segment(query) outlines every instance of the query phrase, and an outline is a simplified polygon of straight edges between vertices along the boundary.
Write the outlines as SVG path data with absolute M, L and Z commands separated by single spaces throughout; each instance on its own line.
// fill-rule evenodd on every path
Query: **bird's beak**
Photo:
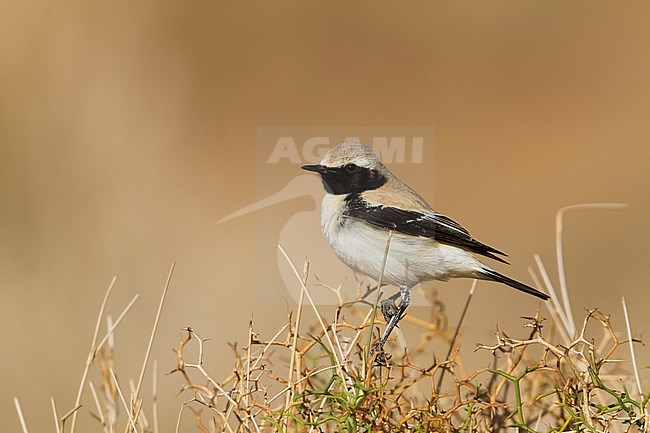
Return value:
M 325 172 L 325 167 L 324 167 L 320 165 L 305 165 L 301 167 L 304 170 L 318 173 L 322 173 L 321 174 Z

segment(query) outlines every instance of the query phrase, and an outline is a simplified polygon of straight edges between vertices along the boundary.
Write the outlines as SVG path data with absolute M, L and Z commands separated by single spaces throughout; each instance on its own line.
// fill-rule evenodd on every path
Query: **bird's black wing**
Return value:
M 506 254 L 474 239 L 465 228 L 446 216 L 436 213 L 426 213 L 401 209 L 396 207 L 369 204 L 358 195 L 352 195 L 347 201 L 345 216 L 362 220 L 376 227 L 411 235 L 429 238 L 441 243 L 458 247 L 470 252 L 485 256 L 504 263 L 509 263 L 495 254 L 506 256 Z

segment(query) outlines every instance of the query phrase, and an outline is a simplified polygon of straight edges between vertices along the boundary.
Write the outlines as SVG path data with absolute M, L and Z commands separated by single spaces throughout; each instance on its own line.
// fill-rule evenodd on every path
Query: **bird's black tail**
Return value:
M 549 300 L 550 296 L 533 288 L 499 273 L 490 269 L 484 269 L 479 272 L 487 279 L 505 284 L 509 286 L 518 290 L 537 297 L 543 300 Z

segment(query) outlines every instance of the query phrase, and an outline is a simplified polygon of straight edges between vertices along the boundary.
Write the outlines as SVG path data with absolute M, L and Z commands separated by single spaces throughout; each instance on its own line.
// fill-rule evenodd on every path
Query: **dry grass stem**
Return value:
M 154 433 L 159 433 L 159 427 L 158 404 L 158 360 L 154 358 L 153 363 L 153 367 L 152 390 L 152 407 L 153 421 Z
M 451 356 L 463 322 L 469 307 L 469 305 L 474 294 L 478 280 L 474 279 L 469 293 L 465 304 L 450 343 L 448 351 L 445 357 L 445 363 L 449 361 Z M 445 372 L 445 368 L 443 368 L 439 377 L 435 390 L 436 393 L 439 393 L 443 382 Z
M 309 260 L 306 260 L 303 267 L 303 275 L 301 289 L 297 309 L 295 323 L 292 333 L 291 355 L 288 376 L 288 381 L 290 390 L 287 394 L 285 402 L 285 412 L 289 407 L 294 394 L 293 383 L 295 370 L 296 379 L 300 381 L 300 361 L 296 350 L 300 329 L 300 324 L 302 316 L 302 312 L 304 301 L 305 292 L 304 287 L 306 287 L 310 264 Z M 285 420 L 282 427 L 286 428 L 289 419 Z
M 131 409 L 128 404 L 123 394 L 120 386 L 114 372 L 112 368 L 109 368 L 109 372 L 116 388 L 121 401 L 126 411 L 131 427 L 135 433 L 138 433 L 135 421 L 131 415 Z
M 111 346 L 115 344 L 110 341 L 113 337 L 115 331 L 121 322 L 124 318 L 130 311 L 139 298 L 139 294 L 136 294 L 127 305 L 123 310 L 114 323 L 110 323 L 113 320 L 107 318 L 109 321 L 108 329 L 106 334 L 99 343 L 96 348 L 96 352 L 101 349 L 104 345 L 108 341 Z
M 557 212 L 555 221 L 556 229 L 556 256 L 558 271 L 558 277 L 564 305 L 564 312 L 568 318 L 571 329 L 575 329 L 575 324 L 571 307 L 566 280 L 566 276 L 564 266 L 563 241 L 564 215 L 569 212 L 577 210 L 592 210 L 596 209 L 600 210 L 609 209 L 621 209 L 626 207 L 626 204 L 618 203 L 586 203 L 567 206 L 562 208 Z
M 328 330 L 323 321 L 322 317 L 315 304 L 308 289 L 301 279 L 295 266 L 283 248 L 279 244 L 278 247 L 284 257 L 290 266 L 294 274 L 300 283 L 301 287 L 310 303 L 319 322 L 323 331 L 325 337 L 329 345 L 335 360 L 340 377 L 344 378 L 345 376 L 339 359 L 338 359 L 334 345 L 330 337 Z
M 75 407 L 80 405 L 88 374 L 89 371 L 97 352 L 97 340 L 100 326 L 108 300 L 116 282 L 117 277 L 114 276 L 106 292 L 100 308 L 94 331 L 91 347 L 87 358 L 80 385 L 78 389 L 77 396 L 75 402 Z M 74 433 L 75 431 L 77 416 L 76 411 L 73 415 L 70 433 Z
M 138 381 L 134 396 L 132 400 L 134 402 L 138 400 L 140 395 L 141 389 L 153 344 L 164 304 L 174 271 L 176 263 L 174 260 L 171 264 L 170 268 L 161 297 L 151 334 L 143 362 Z
M 15 406 L 20 422 L 23 433 L 28 433 L 28 431 L 25 419 L 22 410 L 20 403 L 18 399 L 19 398 L 14 398 L 14 402 Z
M 96 391 L 94 385 L 92 381 L 89 382 L 89 387 L 95 403 L 97 411 L 97 417 L 102 425 L 102 428 L 105 429 L 106 427 L 106 420 L 104 416 L 102 408 Z
M 642 399 L 643 397 L 643 392 L 637 366 L 636 357 L 634 346 L 634 341 L 632 337 L 631 325 L 626 302 L 624 297 L 621 298 L 623 307 L 629 346 L 631 359 L 633 367 L 633 371 L 636 383 L 638 396 Z
M 58 414 L 55 401 L 53 396 L 50 396 L 51 405 L 55 424 L 56 432 L 56 433 L 60 433 L 61 431 Z
M 550 300 L 557 313 L 558 316 L 567 335 L 572 336 L 576 333 L 575 325 L 572 325 L 572 320 L 569 320 L 560 299 L 557 295 L 543 262 L 541 258 L 538 254 L 534 254 L 534 259 L 538 267 L 540 274 L 548 292 L 551 296 Z

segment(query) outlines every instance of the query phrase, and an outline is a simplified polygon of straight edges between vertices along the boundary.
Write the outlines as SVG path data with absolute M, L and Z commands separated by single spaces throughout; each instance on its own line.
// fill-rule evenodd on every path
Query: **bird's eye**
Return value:
M 359 170 L 359 166 L 358 166 L 355 164 L 346 164 L 344 167 L 347 172 L 352 173 L 356 172 Z

